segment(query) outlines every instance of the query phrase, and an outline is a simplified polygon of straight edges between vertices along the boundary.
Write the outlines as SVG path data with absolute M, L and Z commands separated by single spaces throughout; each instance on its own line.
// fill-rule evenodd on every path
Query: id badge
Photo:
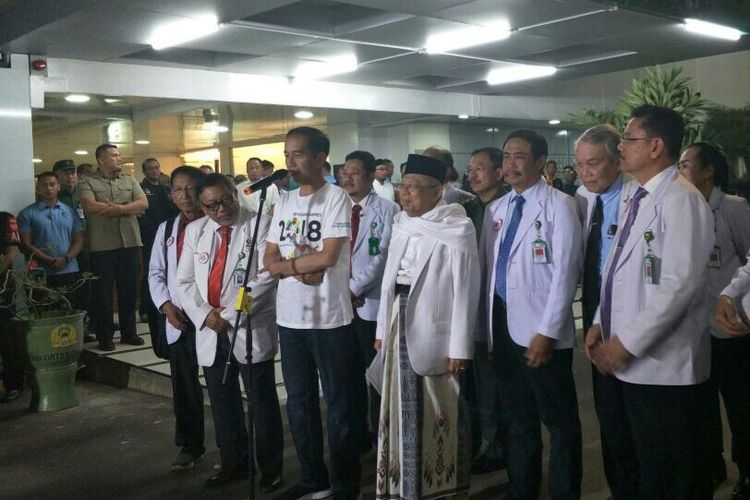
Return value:
M 233 284 L 235 288 L 240 288 L 243 286 L 244 282 L 244 278 L 245 270 L 241 268 L 239 268 L 234 272 L 233 279 Z
M 646 284 L 657 284 L 657 279 L 656 275 L 657 271 L 657 265 L 656 258 L 653 254 L 649 254 L 644 257 L 644 279 Z
M 546 243 L 542 240 L 537 239 L 532 243 L 533 263 L 538 264 L 546 264 L 548 261 L 547 251 L 547 247 Z
M 368 239 L 368 252 L 370 256 L 375 256 L 380 254 L 380 239 L 373 236 Z
M 721 268 L 721 249 L 718 245 L 714 246 L 709 258 L 708 267 L 711 268 Z

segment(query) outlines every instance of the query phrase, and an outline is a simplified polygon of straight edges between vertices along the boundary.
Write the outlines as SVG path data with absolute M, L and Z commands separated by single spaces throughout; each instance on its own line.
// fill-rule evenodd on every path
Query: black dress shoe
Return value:
M 243 468 L 239 469 L 229 469 L 223 470 L 208 478 L 203 485 L 207 488 L 211 488 L 220 487 L 235 481 L 246 479 L 249 474 L 247 468 Z
M 140 346 L 145 344 L 145 343 L 144 339 L 139 336 L 135 335 L 135 336 L 122 337 L 120 342 L 123 344 L 127 344 L 136 346 Z
M 83 339 L 84 344 L 86 344 L 96 342 L 96 336 L 89 333 L 85 333 L 84 336 L 84 341 Z
M 740 474 L 737 482 L 732 492 L 731 500 L 750 500 L 750 475 Z
M 110 340 L 102 340 L 104 341 L 100 341 L 98 345 L 98 349 L 102 351 L 114 351 L 115 349 L 114 343 Z

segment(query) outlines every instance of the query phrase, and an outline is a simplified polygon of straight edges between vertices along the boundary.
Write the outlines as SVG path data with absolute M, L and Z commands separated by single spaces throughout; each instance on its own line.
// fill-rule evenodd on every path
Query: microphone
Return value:
M 263 189 L 268 187 L 276 181 L 284 178 L 288 175 L 288 171 L 285 169 L 280 169 L 275 171 L 271 174 L 252 184 L 248 186 L 243 189 L 243 194 L 248 196 Z

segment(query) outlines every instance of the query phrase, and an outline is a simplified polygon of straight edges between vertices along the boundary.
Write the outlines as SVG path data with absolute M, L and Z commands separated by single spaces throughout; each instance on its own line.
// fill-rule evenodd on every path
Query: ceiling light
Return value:
M 32 162 L 36 164 L 44 162 L 43 161 L 43 160 L 38 158 L 33 158 Z
M 148 140 L 134 140 L 135 144 L 142 145 L 146 145 L 150 144 L 150 141 Z
M 558 125 L 562 122 L 560 120 L 556 119 L 552 119 L 548 121 L 549 125 Z
M 684 26 L 687 31 L 698 34 L 731 41 L 736 41 L 740 39 L 743 34 L 744 33 L 734 28 L 695 19 L 685 19 L 685 23 Z
M 212 14 L 205 15 L 192 18 L 187 18 L 166 24 L 156 29 L 152 34 L 148 42 L 152 46 L 154 50 L 159 50 L 178 45 L 215 33 L 220 27 L 216 16 Z
M 121 102 L 121 99 L 117 98 L 104 98 L 104 102 L 108 104 L 111 104 Z
M 294 113 L 294 117 L 298 119 L 305 120 L 310 119 L 314 117 L 314 114 L 310 111 L 305 110 L 301 110 Z
M 332 58 L 322 61 L 314 61 L 306 62 L 297 67 L 294 74 L 295 78 L 306 79 L 317 79 L 340 74 L 351 72 L 356 70 L 358 66 L 358 62 L 356 56 L 352 55 L 345 55 Z
M 567 130 L 561 130 L 557 132 L 556 135 L 561 137 L 569 135 Z
M 460 114 L 456 117 L 458 117 L 458 119 L 465 120 L 469 118 L 469 115 L 467 114 Z
M 502 40 L 510 36 L 511 33 L 509 24 L 503 21 L 491 26 L 474 26 L 450 31 L 428 37 L 425 46 L 425 51 L 429 54 L 442 53 Z
M 551 66 L 514 64 L 509 66 L 493 70 L 488 74 L 486 80 L 489 85 L 497 85 L 554 75 L 557 71 L 557 67 Z
M 65 99 L 67 102 L 76 103 L 85 103 L 89 101 L 90 100 L 90 96 L 82 94 L 71 94 L 67 96 L 66 95 Z
M 228 132 L 229 128 L 228 126 L 218 125 L 215 128 L 216 132 L 221 133 L 223 133 Z
M 486 129 L 486 132 L 489 133 L 499 132 L 499 129 L 497 128 L 491 127 Z
M 78 150 L 74 151 L 74 154 L 81 156 L 87 155 L 88 153 L 88 151 L 84 150 Z

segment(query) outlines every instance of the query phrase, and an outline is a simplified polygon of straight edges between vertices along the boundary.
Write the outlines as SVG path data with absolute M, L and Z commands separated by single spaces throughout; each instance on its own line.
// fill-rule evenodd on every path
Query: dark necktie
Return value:
M 603 220 L 603 203 L 600 196 L 597 196 L 593 213 L 591 219 L 590 230 L 587 241 L 585 259 L 583 282 L 583 316 L 585 328 L 588 328 L 592 323 L 594 314 L 599 303 L 601 291 L 601 271 L 600 267 L 602 243 L 601 229 Z
M 507 265 L 510 252 L 516 233 L 522 217 L 522 211 L 525 200 L 520 194 L 513 201 L 515 205 L 511 220 L 501 245 L 496 266 L 495 292 L 504 300 L 506 300 L 506 281 Z
M 641 199 L 649 193 L 643 188 L 639 186 L 630 202 L 628 209 L 628 216 L 619 234 L 614 255 L 607 274 L 601 306 L 600 316 L 602 329 L 604 338 L 609 338 L 611 326 L 611 315 L 612 297 L 613 277 L 623 248 L 628 239 L 631 228 L 637 216 Z
M 360 217 L 362 209 L 362 205 L 356 204 L 352 207 L 351 224 L 351 231 L 352 233 L 350 243 L 350 253 L 353 253 L 354 246 L 358 235 L 360 222 Z
M 226 263 L 232 228 L 228 226 L 221 226 L 219 231 L 221 238 L 209 276 L 208 285 L 208 301 L 211 306 L 216 307 L 221 307 L 221 293 L 223 281 L 224 271 Z

